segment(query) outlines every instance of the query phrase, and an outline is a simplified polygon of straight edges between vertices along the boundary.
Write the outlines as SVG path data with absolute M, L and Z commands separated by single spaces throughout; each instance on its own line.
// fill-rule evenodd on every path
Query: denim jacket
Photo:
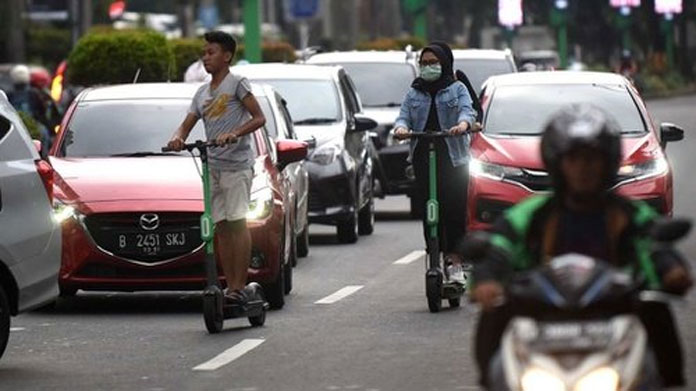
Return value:
M 472 106 L 472 101 L 468 91 L 464 84 L 458 81 L 438 92 L 436 96 L 438 121 L 442 129 L 438 129 L 435 131 L 446 131 L 463 121 L 468 122 L 471 126 L 475 121 L 476 113 Z M 432 101 L 430 94 L 411 88 L 407 94 L 401 106 L 399 115 L 395 122 L 395 128 L 402 127 L 417 132 L 424 132 Z M 458 166 L 468 163 L 469 151 L 469 135 L 464 135 L 445 139 L 453 166 Z M 408 161 L 411 162 L 418 140 L 412 139 Z

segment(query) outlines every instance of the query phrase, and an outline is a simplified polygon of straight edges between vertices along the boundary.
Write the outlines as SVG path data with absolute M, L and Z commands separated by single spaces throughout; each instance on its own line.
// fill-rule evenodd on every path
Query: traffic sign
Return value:
M 523 17 L 522 0 L 499 0 L 498 12 L 499 22 L 501 25 L 511 27 L 518 26 L 523 24 Z
M 285 0 L 286 12 L 290 19 L 310 19 L 316 16 L 318 12 L 319 8 L 319 0 Z

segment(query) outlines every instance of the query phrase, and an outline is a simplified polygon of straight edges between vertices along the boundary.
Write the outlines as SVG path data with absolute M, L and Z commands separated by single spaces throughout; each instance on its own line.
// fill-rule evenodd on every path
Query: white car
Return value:
M 53 183 L 53 168 L 45 161 L 40 159 L 38 152 L 20 118 L 9 103 L 5 94 L 0 91 L 0 357 L 4 351 L 8 341 L 10 326 L 10 317 L 52 302 L 58 297 L 58 274 L 60 266 L 61 246 L 61 232 L 54 219 L 52 205 Z

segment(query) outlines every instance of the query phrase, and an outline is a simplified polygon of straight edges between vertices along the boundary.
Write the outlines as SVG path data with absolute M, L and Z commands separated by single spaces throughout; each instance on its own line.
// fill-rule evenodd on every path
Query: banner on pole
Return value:
M 640 0 L 610 0 L 610 5 L 613 7 L 618 7 L 616 8 L 623 7 L 638 7 L 642 4 Z
M 683 8 L 682 7 L 682 0 L 655 0 L 655 12 L 662 14 L 678 14 L 682 13 Z
M 504 26 L 511 27 L 518 26 L 523 24 L 523 17 L 522 0 L 499 0 L 498 11 L 499 23 Z

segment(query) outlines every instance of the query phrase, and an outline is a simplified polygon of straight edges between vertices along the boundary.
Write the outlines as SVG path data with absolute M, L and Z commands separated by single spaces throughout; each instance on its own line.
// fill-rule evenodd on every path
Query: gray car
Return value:
M 0 90 L 0 357 L 4 351 L 9 337 L 10 317 L 54 301 L 58 295 L 58 272 L 60 267 L 61 247 L 61 237 L 60 230 L 54 219 L 52 206 L 53 178 L 53 170 L 48 163 L 40 159 L 37 149 L 16 112 L 9 103 L 5 94 Z
M 293 229 L 297 256 L 305 257 L 309 254 L 308 208 L 309 176 L 304 161 L 300 161 L 288 164 L 281 173 L 284 181 L 286 181 L 290 190 L 290 206 L 294 213 L 293 221 L 295 222 Z M 253 92 L 266 118 L 266 127 L 269 137 L 275 142 L 282 140 L 299 140 L 294 128 L 293 123 L 284 98 L 270 85 L 260 84 L 253 84 Z M 292 257 L 293 261 L 296 263 L 297 257 Z M 272 143 L 272 147 L 276 144 Z

